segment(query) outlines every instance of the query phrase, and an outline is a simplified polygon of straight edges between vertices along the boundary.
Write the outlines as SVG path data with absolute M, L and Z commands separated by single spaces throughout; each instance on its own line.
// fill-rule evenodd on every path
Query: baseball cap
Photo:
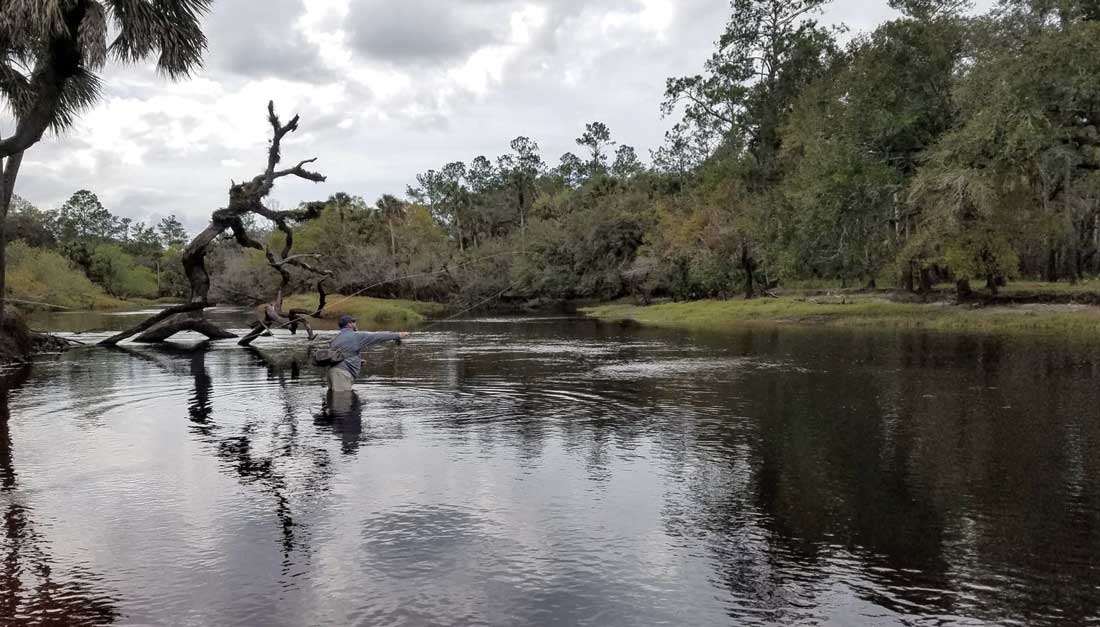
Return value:
M 356 321 L 356 319 L 350 315 L 345 314 L 340 316 L 338 323 L 339 327 L 343 328 Z

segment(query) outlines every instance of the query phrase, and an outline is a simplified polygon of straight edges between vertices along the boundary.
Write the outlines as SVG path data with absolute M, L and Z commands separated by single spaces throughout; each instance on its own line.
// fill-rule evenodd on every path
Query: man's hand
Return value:
M 398 334 L 400 338 L 405 338 L 409 336 L 409 332 L 405 331 L 402 331 L 398 333 Z

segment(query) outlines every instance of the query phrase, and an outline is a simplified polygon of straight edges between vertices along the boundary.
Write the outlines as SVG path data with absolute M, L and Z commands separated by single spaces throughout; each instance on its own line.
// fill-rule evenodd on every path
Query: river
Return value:
M 919 334 L 777 329 L 710 334 L 626 327 L 587 320 L 551 318 L 478 318 L 441 324 L 396 346 L 372 351 L 353 400 L 329 403 L 320 371 L 307 364 L 304 337 L 261 338 L 251 350 L 226 342 L 79 349 L 3 375 L 0 390 L 0 616 L 22 622 L 78 624 L 651 625 L 837 624 L 913 625 L 1078 624 L 1100 621 L 1100 352 L 1054 341 Z M 90 342 L 135 320 L 124 316 L 52 316 L 35 325 L 91 332 L 75 336 Z M 222 318 L 243 327 L 241 312 L 222 311 Z

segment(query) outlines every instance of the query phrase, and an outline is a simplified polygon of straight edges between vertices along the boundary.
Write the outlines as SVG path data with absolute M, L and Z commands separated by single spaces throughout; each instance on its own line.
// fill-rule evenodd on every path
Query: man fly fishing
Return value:
M 330 341 L 329 350 L 333 358 L 327 376 L 328 385 L 331 392 L 351 392 L 354 381 L 360 373 L 363 362 L 361 352 L 371 346 L 390 341 L 397 341 L 408 336 L 408 332 L 359 332 L 356 319 L 349 315 L 342 315 L 338 321 L 340 332 Z

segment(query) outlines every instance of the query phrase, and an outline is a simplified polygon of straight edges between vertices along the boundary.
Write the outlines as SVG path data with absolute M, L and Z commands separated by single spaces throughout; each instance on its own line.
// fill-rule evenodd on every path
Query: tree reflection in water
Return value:
M 101 625 L 113 623 L 120 618 L 116 594 L 106 591 L 102 583 L 106 578 L 80 565 L 65 564 L 66 571 L 59 570 L 60 563 L 51 554 L 49 541 L 37 529 L 33 507 L 28 502 L 27 495 L 20 493 L 15 465 L 10 428 L 9 398 L 27 379 L 30 368 L 0 373 L 0 506 L 3 512 L 3 536 L 0 551 L 0 623 L 71 625 Z
M 676 461 L 688 489 L 665 507 L 668 533 L 701 538 L 713 552 L 720 582 L 735 598 L 729 614 L 738 620 L 790 623 L 819 622 L 824 599 L 836 593 L 838 572 L 846 574 L 842 587 L 867 604 L 849 617 L 868 617 L 859 611 L 894 613 L 887 623 L 908 616 L 963 616 L 994 623 L 1012 617 L 1031 623 L 1083 624 L 1095 619 L 1100 607 L 1092 556 L 1100 552 L 1096 503 L 1100 423 L 1090 418 L 1095 412 L 1095 392 L 1080 380 L 1100 375 L 1100 356 L 1074 357 L 1056 347 L 1008 353 L 1002 340 L 936 339 L 916 334 L 897 336 L 890 351 L 878 336 L 818 347 L 838 364 L 830 371 L 805 372 L 777 369 L 743 375 L 731 391 L 741 402 L 735 411 L 746 419 L 685 417 L 682 428 L 691 443 Z M 790 349 L 791 335 L 768 346 L 759 335 L 751 349 L 756 354 L 781 354 Z
M 326 449 L 308 444 L 308 435 L 299 432 L 297 400 L 299 393 L 289 384 L 300 377 L 300 366 L 296 358 L 281 360 L 253 347 L 247 349 L 251 366 L 265 367 L 267 379 L 276 382 L 279 393 L 278 411 L 271 415 L 250 415 L 240 424 L 220 424 L 215 420 L 214 401 L 217 384 L 207 367 L 207 357 L 215 347 L 208 341 L 192 345 L 168 343 L 138 349 L 121 346 L 115 348 L 154 364 L 168 372 L 182 375 L 180 365 L 186 363 L 186 376 L 192 380 L 192 393 L 188 402 L 188 416 L 192 434 L 220 461 L 225 472 L 237 478 L 242 484 L 259 490 L 273 500 L 272 510 L 279 523 L 283 556 L 283 575 L 289 575 L 291 568 L 305 568 L 312 548 L 308 541 L 309 530 L 295 511 L 293 494 L 306 494 L 312 498 L 329 491 L 334 474 L 332 457 Z M 248 379 L 247 371 L 233 372 L 222 384 L 230 387 Z

